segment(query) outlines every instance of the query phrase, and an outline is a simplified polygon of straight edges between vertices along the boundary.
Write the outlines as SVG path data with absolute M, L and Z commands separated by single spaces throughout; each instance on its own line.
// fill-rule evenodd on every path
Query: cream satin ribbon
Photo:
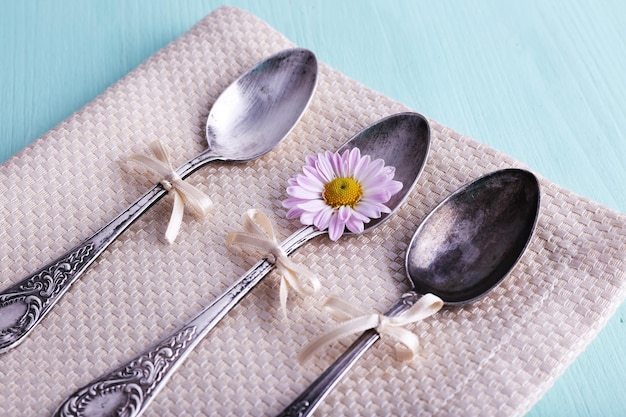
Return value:
M 271 222 L 265 214 L 255 209 L 249 209 L 244 216 L 244 232 L 232 232 L 227 235 L 226 241 L 227 245 L 253 249 L 269 256 L 268 261 L 274 264 L 281 275 L 280 289 L 279 293 L 281 307 L 285 317 L 287 317 L 287 300 L 289 287 L 302 296 L 313 295 L 319 291 L 321 284 L 314 274 L 305 268 L 293 262 L 283 250 L 276 239 Z M 307 288 L 304 279 L 306 279 L 311 288 Z
M 315 351 L 327 344 L 349 335 L 375 329 L 379 334 L 391 336 L 403 345 L 396 348 L 396 355 L 398 359 L 403 361 L 410 360 L 416 355 L 419 347 L 419 340 L 417 335 L 402 327 L 408 324 L 414 323 L 434 314 L 442 308 L 443 302 L 438 296 L 429 293 L 421 297 L 415 304 L 402 314 L 394 317 L 390 317 L 374 312 L 369 312 L 362 310 L 343 300 L 333 296 L 329 297 L 324 304 L 325 309 L 338 320 L 348 320 L 333 329 L 326 332 L 308 344 L 298 355 L 299 362 L 303 363 L 309 359 Z
M 185 207 L 189 208 L 194 215 L 199 218 L 205 217 L 208 213 L 209 207 L 212 203 L 210 198 L 203 192 L 194 186 L 186 182 L 177 174 L 172 166 L 170 154 L 161 141 L 157 139 L 149 147 L 154 157 L 146 155 L 136 154 L 130 156 L 128 161 L 133 161 L 142 165 L 151 172 L 157 176 L 160 183 L 167 191 L 172 193 L 174 198 L 172 211 L 167 229 L 165 235 L 166 239 L 169 243 L 173 243 L 180 230 L 183 218 Z

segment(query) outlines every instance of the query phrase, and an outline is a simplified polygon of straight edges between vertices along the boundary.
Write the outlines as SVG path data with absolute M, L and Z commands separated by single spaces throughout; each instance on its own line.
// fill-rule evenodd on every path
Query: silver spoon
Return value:
M 206 125 L 206 137 L 209 148 L 177 169 L 177 173 L 184 178 L 209 162 L 217 160 L 242 162 L 260 157 L 271 150 L 290 132 L 308 106 L 317 84 L 318 67 L 315 55 L 309 50 L 297 48 L 280 52 L 259 63 L 244 74 L 226 89 L 218 98 L 212 107 Z M 161 184 L 155 186 L 132 205 L 92 236 L 56 260 L 0 293 L 0 354 L 17 345 L 43 318 L 67 290 L 104 250 L 141 215 L 167 193 Z
M 171 334 L 127 363 L 101 377 L 75 392 L 57 409 L 54 416 L 90 417 L 116 415 L 131 417 L 139 416 L 177 368 L 194 348 L 245 295 L 271 271 L 274 265 L 265 259 L 256 264 L 214 302 Z M 386 204 L 392 212 L 366 224 L 364 232 L 372 229 L 390 216 L 400 206 L 419 177 L 427 157 L 430 141 L 429 123 L 421 115 L 414 113 L 402 113 L 384 119 L 360 132 L 340 148 L 340 151 L 358 147 L 364 155 L 370 155 L 373 159 L 382 158 L 387 164 L 396 167 L 394 179 L 403 182 L 403 188 Z M 282 248 L 288 255 L 314 237 L 328 233 L 308 225 L 295 232 L 282 243 Z
M 516 169 L 506 169 L 489 174 L 462 187 L 438 205 L 426 218 L 418 228 L 409 245 L 405 261 L 407 275 L 412 286 L 385 315 L 392 316 L 400 315 L 414 305 L 423 294 L 432 293 L 440 297 L 446 306 L 461 306 L 483 297 L 494 288 L 505 278 L 516 263 L 525 249 L 534 229 L 539 210 L 540 190 L 536 177 L 528 171 Z M 293 402 L 281 413 L 280 417 L 297 416 L 302 417 L 310 415 L 353 365 L 381 336 L 374 330 L 365 332 Z

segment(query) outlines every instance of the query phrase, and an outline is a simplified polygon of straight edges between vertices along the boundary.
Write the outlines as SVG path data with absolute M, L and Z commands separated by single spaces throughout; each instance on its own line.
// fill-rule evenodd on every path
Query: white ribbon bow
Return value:
M 318 292 L 321 286 L 319 280 L 308 270 L 292 261 L 280 246 L 275 237 L 272 225 L 268 217 L 260 211 L 253 209 L 249 209 L 244 216 L 244 232 L 232 232 L 227 235 L 226 241 L 227 245 L 245 247 L 259 251 L 270 256 L 269 262 L 273 263 L 281 274 L 280 291 L 280 303 L 284 316 L 287 317 L 287 300 L 289 287 L 302 296 L 312 295 Z M 307 279 L 311 289 L 307 287 L 303 282 L 303 278 Z
M 434 314 L 442 308 L 443 302 L 438 296 L 429 293 L 421 297 L 415 304 L 402 314 L 394 317 L 390 317 L 374 312 L 368 312 L 360 309 L 341 299 L 331 296 L 324 302 L 324 308 L 337 319 L 347 321 L 328 331 L 309 343 L 298 355 L 299 362 L 303 363 L 311 357 L 316 350 L 327 344 L 349 335 L 375 329 L 379 334 L 391 336 L 406 347 L 396 346 L 396 353 L 397 359 L 402 361 L 411 360 L 417 353 L 419 346 L 418 336 L 401 326 L 414 323 Z
M 161 141 L 157 139 L 149 147 L 154 156 L 135 154 L 130 156 L 128 160 L 138 162 L 159 178 L 158 180 L 167 191 L 173 193 L 174 201 L 171 215 L 165 235 L 166 239 L 171 245 L 180 231 L 185 207 L 189 208 L 194 215 L 199 218 L 205 217 L 208 213 L 209 207 L 212 203 L 210 198 L 203 192 L 194 186 L 186 182 L 177 174 L 172 166 L 171 161 L 170 154 Z

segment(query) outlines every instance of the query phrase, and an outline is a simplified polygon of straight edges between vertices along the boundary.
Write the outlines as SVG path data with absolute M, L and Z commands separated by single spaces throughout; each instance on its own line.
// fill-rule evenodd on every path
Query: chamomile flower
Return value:
M 391 197 L 402 189 L 402 183 L 394 180 L 395 167 L 386 166 L 382 159 L 371 160 L 369 155 L 362 156 L 358 147 L 340 153 L 327 152 L 312 156 L 307 156 L 303 172 L 288 180 L 287 193 L 290 197 L 283 201 L 283 206 L 288 209 L 287 218 L 299 218 L 304 225 L 313 225 L 322 231 L 328 229 L 330 239 L 337 241 L 347 228 L 351 233 L 361 233 L 364 229 L 364 224 L 375 218 L 379 218 L 384 213 L 389 213 L 390 209 L 385 205 Z

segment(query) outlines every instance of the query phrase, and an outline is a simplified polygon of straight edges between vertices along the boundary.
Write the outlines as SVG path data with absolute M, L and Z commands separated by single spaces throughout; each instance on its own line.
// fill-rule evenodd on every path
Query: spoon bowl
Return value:
M 406 272 L 418 294 L 433 293 L 442 299 L 446 305 L 463 305 L 474 301 L 484 296 L 502 281 L 517 262 L 526 247 L 535 226 L 540 203 L 539 186 L 536 177 L 528 171 L 517 169 L 505 169 L 485 176 L 461 188 L 438 205 L 426 218 L 417 229 L 409 245 L 406 257 Z
M 211 110 L 206 123 L 206 137 L 209 147 L 208 154 L 216 156 L 220 159 L 234 161 L 244 161 L 259 157 L 273 149 L 279 141 L 289 133 L 299 120 L 312 97 L 317 81 L 317 58 L 310 50 L 299 48 L 282 51 L 270 57 L 249 70 L 234 82 L 218 97 Z
M 409 245 L 405 259 L 407 275 L 413 289 L 403 294 L 395 305 L 387 312 L 386 316 L 398 316 L 411 308 L 423 295 L 434 294 L 443 300 L 445 306 L 458 306 L 469 303 L 485 296 L 505 278 L 523 253 L 533 233 L 539 212 L 540 200 L 540 189 L 536 177 L 528 171 L 517 169 L 505 169 L 489 174 L 466 185 L 441 202 L 426 218 L 417 229 Z M 302 417 L 310 415 L 360 357 L 380 338 L 379 332 L 373 329 L 365 332 L 297 398 L 281 413 L 282 417 L 297 416 Z

